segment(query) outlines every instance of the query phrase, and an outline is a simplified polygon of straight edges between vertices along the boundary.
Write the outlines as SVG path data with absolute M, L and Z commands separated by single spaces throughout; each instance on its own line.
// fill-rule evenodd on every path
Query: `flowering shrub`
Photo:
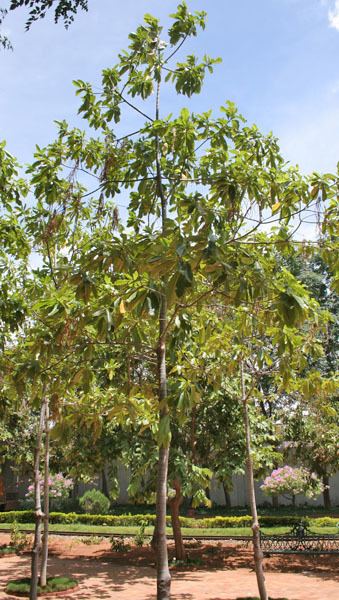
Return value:
M 68 497 L 69 492 L 73 487 L 73 480 L 69 478 L 64 477 L 61 473 L 54 475 L 50 475 L 49 480 L 49 494 L 51 498 L 57 498 L 59 499 Z M 34 499 L 34 484 L 30 484 L 28 487 L 28 491 L 26 494 L 26 498 L 30 499 Z M 40 481 L 41 491 L 42 497 L 44 494 L 44 480 L 42 479 Z
M 266 477 L 261 488 L 266 495 L 280 495 L 289 494 L 293 495 L 302 494 L 310 498 L 313 498 L 319 495 L 324 490 L 323 485 L 315 473 L 312 473 L 307 469 L 303 467 L 293 468 L 291 466 L 285 465 L 286 466 L 273 470 L 270 476 Z

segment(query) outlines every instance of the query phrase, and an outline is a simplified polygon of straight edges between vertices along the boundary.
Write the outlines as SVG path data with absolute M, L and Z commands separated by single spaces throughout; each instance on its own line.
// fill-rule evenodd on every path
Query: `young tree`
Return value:
M 130 316 L 141 325 L 136 330 L 140 345 L 147 348 L 150 360 L 157 359 L 158 391 L 158 437 L 159 449 L 157 503 L 157 584 L 159 600 L 169 599 L 170 582 L 166 540 L 167 473 L 170 441 L 170 405 L 168 393 L 168 339 L 177 320 L 184 330 L 184 313 L 194 306 L 199 310 L 204 298 L 218 293 L 226 305 L 248 304 L 252 309 L 253 299 L 264 297 L 267 284 L 277 269 L 276 262 L 266 256 L 270 248 L 292 248 L 293 218 L 307 207 L 308 215 L 316 211 L 316 200 L 309 181 L 282 159 L 275 137 L 262 135 L 255 126 L 249 127 L 232 103 L 226 103 L 217 119 L 208 113 L 195 114 L 184 108 L 177 117 L 161 115 L 161 92 L 165 84 L 173 83 L 177 93 L 187 96 L 200 92 L 206 71 L 212 71 L 216 61 L 206 56 L 200 62 L 192 54 L 177 62 L 175 58 L 185 41 L 205 25 L 205 13 L 191 14 L 185 3 L 180 3 L 166 37 L 157 19 L 149 15 L 130 37 L 130 47 L 121 54 L 117 66 L 103 71 L 101 92 L 81 80 L 74 82 L 82 101 L 79 111 L 85 118 L 89 131 L 100 132 L 93 138 L 61 121 L 57 140 L 45 149 L 38 149 L 30 173 L 37 200 L 33 220 L 48 248 L 49 238 L 62 239 L 63 258 L 55 252 L 46 254 L 55 273 L 59 271 L 73 286 L 77 298 L 83 300 L 78 315 L 83 327 L 96 326 L 98 338 L 112 329 L 117 336 Z M 290 289 L 290 280 L 286 276 L 274 290 L 276 301 L 271 310 L 284 314 L 285 324 L 299 312 L 301 300 Z M 127 133 L 118 129 L 126 110 L 131 110 L 142 119 L 139 130 Z M 121 191 L 127 199 L 127 228 L 120 225 L 115 200 Z M 326 188 L 334 184 L 330 176 L 316 177 L 311 185 Z M 90 382 L 93 376 L 87 367 L 80 374 Z M 66 311 L 64 301 L 56 303 L 56 311 Z M 279 224 L 269 235 L 263 232 L 273 223 Z M 90 180 L 95 180 L 94 189 L 88 190 Z M 289 344 L 285 332 L 281 344 Z M 112 339 L 112 357 L 115 349 Z

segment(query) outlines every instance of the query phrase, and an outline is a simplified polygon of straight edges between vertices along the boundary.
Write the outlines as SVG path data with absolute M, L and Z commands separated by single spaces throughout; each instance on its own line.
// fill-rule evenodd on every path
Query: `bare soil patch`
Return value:
M 79 580 L 79 588 L 68 598 L 86 600 L 98 598 L 120 600 L 155 600 L 155 563 L 153 551 L 149 547 L 139 548 L 134 547 L 129 552 L 119 553 L 111 551 L 109 541 L 105 540 L 95 545 L 85 544 L 81 539 L 61 536 L 51 536 L 50 575 L 60 575 L 73 576 Z M 240 597 L 255 597 L 257 594 L 251 549 L 240 543 L 218 542 L 206 542 L 188 549 L 191 564 L 172 568 L 172 600 L 234 600 Z M 334 556 L 311 557 L 291 556 L 276 556 L 265 560 L 266 577 L 270 596 L 274 599 L 285 597 L 291 600 L 339 600 L 339 558 Z M 11 598 L 3 591 L 8 579 L 29 576 L 30 557 L 28 553 L 20 556 L 9 556 L 1 560 L 0 591 L 0 600 Z M 9 536 L 1 534 L 0 543 L 8 543 Z M 169 549 L 170 558 L 174 557 L 174 549 L 171 543 Z M 65 592 L 64 599 L 69 596 Z

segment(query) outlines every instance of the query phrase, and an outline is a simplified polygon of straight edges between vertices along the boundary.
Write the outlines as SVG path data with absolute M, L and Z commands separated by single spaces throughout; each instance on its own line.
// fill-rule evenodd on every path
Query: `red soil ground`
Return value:
M 133 548 L 129 553 L 119 553 L 111 552 L 109 542 L 105 540 L 99 544 L 87 545 L 78 538 L 51 536 L 49 570 L 51 575 L 66 575 L 75 577 L 81 582 L 76 591 L 71 594 L 66 592 L 62 597 L 68 600 L 110 599 L 119 600 L 155 600 L 155 579 L 154 556 L 150 548 Z M 256 585 L 251 550 L 239 543 L 224 543 L 220 545 L 211 542 L 188 549 L 189 557 L 202 564 L 194 564 L 189 568 L 172 568 L 172 600 L 234 600 L 239 597 L 252 596 L 256 594 Z M 339 557 L 301 557 L 291 556 L 277 556 L 265 560 L 265 569 L 268 589 L 272 599 L 285 597 L 291 600 L 339 600 Z M 28 553 L 20 556 L 8 555 L 0 559 L 0 600 L 14 598 L 5 593 L 4 588 L 8 580 L 29 575 L 30 559 Z M 8 543 L 9 535 L 0 535 L 0 543 Z M 170 556 L 173 556 L 173 548 L 170 544 Z

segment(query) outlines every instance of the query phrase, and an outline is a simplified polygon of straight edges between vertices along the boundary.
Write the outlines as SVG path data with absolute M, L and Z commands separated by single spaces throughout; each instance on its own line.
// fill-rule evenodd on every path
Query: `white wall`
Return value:
M 247 504 L 247 486 L 245 477 L 243 475 L 233 476 L 233 489 L 230 494 L 232 506 L 243 506 Z M 334 506 L 339 506 L 339 471 L 335 476 L 330 478 L 330 492 L 332 504 Z M 225 505 L 225 499 L 222 487 L 217 481 L 213 480 L 211 488 L 211 498 L 216 504 Z M 314 500 L 308 498 L 300 495 L 296 499 L 297 504 L 302 504 L 306 503 L 312 506 L 323 506 L 323 501 L 322 496 L 320 496 Z M 260 505 L 266 502 L 270 502 L 270 498 L 261 491 L 260 486 L 262 482 L 257 482 L 255 486 L 256 488 L 256 492 L 257 504 Z M 279 497 L 279 504 L 290 504 L 289 498 Z
M 247 488 L 245 476 L 241 475 L 237 475 L 233 477 L 233 489 L 230 494 L 232 506 L 243 506 L 247 505 Z M 127 492 L 128 482 L 128 470 L 120 465 L 118 469 L 120 485 L 120 494 L 118 500 L 119 504 L 128 502 L 128 496 Z M 225 505 L 225 500 L 223 488 L 216 480 L 212 480 L 211 489 L 211 498 L 217 505 Z M 339 506 L 339 471 L 335 476 L 330 479 L 330 493 L 333 506 Z M 297 496 L 296 501 L 297 504 L 307 504 L 313 506 L 322 506 L 324 502 L 321 495 L 315 500 L 310 499 L 303 496 Z M 256 492 L 257 504 L 260 505 L 264 503 L 270 502 L 270 498 L 263 493 L 260 488 L 261 482 L 256 482 Z M 290 499 L 279 496 L 279 504 L 290 504 Z

